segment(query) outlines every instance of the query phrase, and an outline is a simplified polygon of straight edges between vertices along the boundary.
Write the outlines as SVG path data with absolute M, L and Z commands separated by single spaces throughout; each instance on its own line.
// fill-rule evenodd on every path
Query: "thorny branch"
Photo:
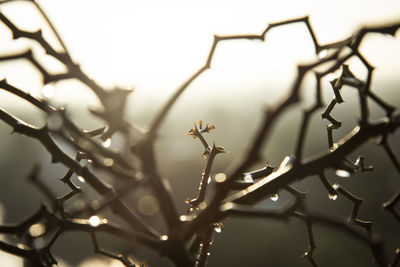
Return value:
M 124 119 L 126 100 L 131 91 L 120 88 L 106 89 L 85 74 L 71 56 L 55 28 L 39 4 L 35 0 L 29 1 L 35 6 L 55 35 L 63 50 L 58 52 L 45 38 L 40 30 L 33 32 L 21 30 L 0 10 L 0 21 L 11 31 L 13 39 L 25 38 L 40 45 L 48 56 L 53 57 L 66 67 L 66 72 L 53 74 L 40 63 L 32 49 L 0 56 L 0 62 L 26 59 L 41 73 L 44 85 L 66 79 L 75 79 L 86 85 L 99 99 L 104 109 L 91 112 L 105 121 L 106 126 L 92 131 L 79 129 L 68 117 L 64 109 L 53 107 L 44 100 L 38 99 L 11 85 L 5 79 L 0 81 L 0 88 L 25 100 L 45 113 L 47 117 L 47 124 L 40 128 L 31 125 L 0 108 L 0 119 L 12 128 L 14 132 L 36 139 L 45 147 L 52 157 L 52 161 L 61 163 L 69 169 L 62 179 L 71 191 L 60 198 L 40 179 L 40 169 L 38 165 L 30 172 L 30 179 L 54 206 L 49 210 L 43 206 L 34 214 L 17 225 L 0 225 L 0 233 L 18 236 L 19 246 L 0 241 L 0 250 L 23 257 L 35 266 L 51 266 L 57 262 L 50 250 L 60 235 L 67 231 L 74 230 L 88 233 L 91 237 L 95 252 L 117 260 L 127 266 L 144 266 L 125 255 L 102 250 L 96 234 L 104 232 L 148 247 L 168 258 L 177 266 L 205 266 L 210 253 L 214 230 L 221 232 L 221 222 L 230 216 L 241 216 L 268 219 L 288 220 L 295 216 L 306 223 L 309 247 L 304 255 L 314 267 L 319 265 L 312 255 L 316 247 L 312 226 L 318 224 L 340 231 L 370 246 L 375 262 L 381 266 L 388 266 L 388 261 L 382 253 L 381 240 L 377 239 L 372 231 L 372 222 L 359 220 L 358 213 L 362 200 L 340 185 L 330 183 L 325 173 L 327 169 L 341 169 L 352 174 L 372 170 L 372 166 L 365 166 L 363 157 L 359 156 L 354 163 L 348 159 L 349 154 L 373 138 L 381 137 L 381 146 L 400 174 L 399 160 L 388 140 L 389 135 L 400 127 L 400 116 L 394 114 L 395 108 L 373 92 L 371 86 L 374 68 L 359 51 L 360 44 L 368 33 L 390 34 L 394 36 L 400 24 L 361 28 L 348 38 L 324 45 L 319 43 L 308 18 L 304 17 L 269 24 L 261 34 L 215 36 L 205 63 L 178 88 L 153 119 L 147 132 Z M 265 41 L 268 33 L 271 29 L 295 23 L 304 23 L 314 45 L 316 56 L 323 52 L 332 52 L 325 56 L 297 67 L 297 75 L 287 95 L 266 111 L 262 121 L 245 153 L 236 159 L 224 176 L 216 181 L 216 189 L 209 201 L 206 197 L 208 184 L 212 181 L 212 167 L 217 154 L 226 152 L 222 147 L 209 144 L 202 134 L 212 131 L 214 126 L 203 126 L 202 120 L 188 132 L 195 138 L 199 138 L 204 148 L 203 156 L 206 160 L 196 198 L 187 200 L 190 213 L 180 216 L 173 202 L 173 197 L 157 167 L 154 152 L 154 146 L 160 127 L 179 98 L 202 73 L 210 69 L 218 43 L 243 39 Z M 252 170 L 253 165 L 260 161 L 262 149 L 267 142 L 276 122 L 288 109 L 301 101 L 301 89 L 307 73 L 312 73 L 316 80 L 314 105 L 304 111 L 293 156 L 287 156 L 277 169 L 267 164 L 264 169 Z M 308 193 L 297 190 L 291 183 L 314 175 L 318 176 L 334 201 L 340 194 L 353 203 L 352 211 L 347 221 L 309 211 L 304 201 Z M 341 74 L 330 82 L 334 96 L 320 116 L 329 122 L 327 129 L 329 151 L 304 160 L 303 153 L 311 116 L 325 105 L 322 99 L 322 82 L 325 77 L 341 68 Z M 134 191 L 142 185 L 149 185 L 160 202 L 160 211 L 167 228 L 167 234 L 162 234 L 149 225 L 124 202 L 123 196 Z M 358 91 L 360 117 L 359 124 L 342 139 L 335 141 L 334 132 L 343 125 L 331 113 L 344 101 L 341 91 L 345 85 Z M 81 210 L 71 212 L 63 204 L 82 191 L 71 179 L 74 175 L 81 176 L 101 197 L 93 205 L 89 203 Z M 293 199 L 277 211 L 259 210 L 251 206 L 268 196 L 276 196 L 283 189 L 292 195 Z M 128 156 L 102 145 L 117 132 L 122 133 L 134 154 Z M 123 219 L 132 229 L 126 230 L 96 215 L 105 208 L 111 208 L 112 212 Z M 366 80 L 356 77 L 351 71 L 347 61 L 354 57 L 364 65 L 368 72 Z M 386 119 L 371 123 L 368 100 L 372 100 L 386 112 Z M 400 222 L 400 216 L 396 209 L 400 196 L 400 187 L 394 196 L 382 205 Z M 31 240 L 52 233 L 46 245 L 40 248 L 35 247 Z M 57 141 L 59 137 L 76 151 L 76 158 L 71 158 Z M 98 170 L 105 170 L 112 179 L 121 181 L 122 185 L 103 180 L 98 174 Z M 398 247 L 389 266 L 396 266 L 400 260 Z M 329 62 L 329 67 L 322 71 L 317 68 Z M 13 3 L 17 0 L 0 1 L 0 5 Z M 82 160 L 91 161 L 88 165 L 81 164 Z M 366 233 L 361 232 L 357 227 L 365 228 Z M 133 143 L 127 139 L 135 135 Z M 79 216 L 92 215 L 89 219 Z

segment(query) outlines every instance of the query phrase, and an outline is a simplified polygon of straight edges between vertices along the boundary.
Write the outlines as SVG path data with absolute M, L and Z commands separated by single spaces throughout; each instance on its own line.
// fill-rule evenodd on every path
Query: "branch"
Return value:
M 131 267 L 135 267 L 136 265 L 130 261 L 127 257 L 121 254 L 116 255 L 111 253 L 112 252 L 104 251 L 106 250 L 100 248 L 98 242 L 96 238 L 95 232 L 92 232 L 90 233 L 95 253 L 98 253 L 107 257 L 118 260 L 119 261 L 126 266 Z
M 316 247 L 314 239 L 314 235 L 312 229 L 312 227 L 313 223 L 311 219 L 301 212 L 295 211 L 293 215 L 293 216 L 298 218 L 306 222 L 308 238 L 309 242 L 309 248 L 303 255 L 303 257 L 307 258 L 311 264 L 315 267 L 317 267 L 319 266 L 316 262 L 313 257 L 314 249 L 315 251 Z
M 198 253 L 196 258 L 195 267 L 202 267 L 206 266 L 207 259 L 210 254 L 209 249 L 213 241 L 213 233 L 214 229 L 213 227 L 209 227 L 206 231 L 203 236 L 200 244 L 199 245 Z
M 4 110 L 0 109 L 0 120 L 2 120 L 12 127 L 15 132 L 37 139 L 48 151 L 51 154 L 53 162 L 61 162 L 78 175 L 83 177 L 87 182 L 90 185 L 100 194 L 112 194 L 113 189 L 98 178 L 86 167 L 82 166 L 62 151 L 53 140 L 49 134 L 48 128 L 46 127 L 39 129 L 27 124 L 5 112 Z M 124 203 L 116 195 L 116 197 L 112 204 L 113 211 L 133 227 L 150 235 L 156 236 L 157 234 L 147 225 Z
M 220 36 L 215 35 L 207 58 L 205 64 L 201 67 L 179 87 L 166 103 L 160 110 L 155 117 L 149 128 L 150 130 L 150 135 L 154 137 L 160 126 L 165 119 L 168 114 L 170 110 L 178 99 L 191 83 L 200 76 L 203 72 L 211 67 L 211 63 L 217 46 L 219 42 L 223 41 L 244 39 L 253 40 L 260 40 L 264 41 L 265 37 L 269 30 L 273 28 L 285 25 L 297 23 L 305 23 L 315 47 L 317 53 L 322 49 L 319 45 L 313 30 L 309 22 L 309 18 L 307 16 L 305 17 L 283 21 L 275 23 L 271 23 L 261 34 L 257 35 L 242 35 Z M 331 46 L 338 46 L 336 44 Z
M 287 163 L 276 171 L 245 189 L 234 194 L 224 199 L 223 203 L 232 202 L 240 204 L 251 204 L 255 203 L 269 195 L 273 194 L 284 188 L 286 185 L 298 180 L 301 180 L 309 176 L 321 173 L 321 170 L 330 167 L 335 168 L 339 162 L 347 155 L 372 138 L 394 131 L 400 126 L 400 121 L 397 116 L 391 121 L 384 121 L 369 125 L 362 128 L 356 127 L 346 136 L 338 142 L 337 147 L 331 152 L 307 160 L 302 164 L 298 163 L 293 165 Z M 215 220 L 215 207 L 209 205 L 207 209 L 201 212 L 193 222 L 186 229 L 186 236 L 191 236 L 197 229 L 209 224 Z
M 210 174 L 211 176 L 211 169 L 215 158 L 217 154 L 223 153 L 227 153 L 226 152 L 223 147 L 217 146 L 214 143 L 207 157 L 207 162 L 204 171 L 203 171 L 200 183 L 197 197 L 194 199 L 188 198 L 185 202 L 191 205 L 187 211 L 191 211 L 197 208 L 205 199 L 207 187 L 208 184 L 211 179 Z

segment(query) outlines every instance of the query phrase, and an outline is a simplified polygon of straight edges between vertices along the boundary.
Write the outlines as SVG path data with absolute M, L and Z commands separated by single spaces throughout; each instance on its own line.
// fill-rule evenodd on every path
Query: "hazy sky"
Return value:
M 231 34 L 260 33 L 271 22 L 308 15 L 321 44 L 344 38 L 362 25 L 380 23 L 400 20 L 400 1 L 394 0 L 377 1 L 373 0 L 345 1 L 207 1 L 139 1 L 117 0 L 113 1 L 97 0 L 72 0 L 64 1 L 45 0 L 38 1 L 54 23 L 76 61 L 94 78 L 107 86 L 120 85 L 135 88 L 138 96 L 151 94 L 164 95 L 171 93 L 176 87 L 203 64 L 210 48 L 214 34 L 222 35 Z M 247 84 L 254 86 L 270 83 L 276 84 L 293 72 L 296 63 L 313 59 L 313 48 L 304 26 L 300 24 L 275 30 L 270 32 L 265 43 L 248 41 L 230 41 L 219 46 L 212 65 L 213 69 L 201 77 L 198 84 L 204 86 L 219 86 L 222 90 L 232 90 L 232 84 L 223 84 L 227 80 L 235 76 L 237 87 Z M 369 47 L 367 55 L 374 65 L 398 66 L 400 62 L 399 53 L 394 53 L 395 49 L 399 51 L 400 41 L 380 36 L 376 39 L 372 36 L 368 42 Z M 23 2 L 1 5 L 1 10 L 11 19 L 22 28 L 35 30 L 45 24 L 29 3 Z M 7 76 L 9 81 L 29 91 L 39 93 L 41 88 L 40 79 L 37 73 L 30 74 L 26 71 L 21 81 L 21 68 L 19 64 L 0 64 L 0 76 Z M 0 25 L 0 50 L 2 55 L 10 51 L 20 51 L 33 44 L 22 41 L 11 43 L 5 41 L 11 37 L 5 26 Z M 62 83 L 57 85 L 56 96 L 66 97 L 71 90 L 77 90 L 78 84 Z M 52 68 L 58 67 L 48 58 L 45 63 Z M 35 55 L 40 57 L 44 52 L 35 48 Z M 45 27 L 44 32 L 50 40 L 49 30 Z M 94 97 L 89 95 L 90 101 L 95 101 Z M 385 44 L 384 49 L 377 49 Z

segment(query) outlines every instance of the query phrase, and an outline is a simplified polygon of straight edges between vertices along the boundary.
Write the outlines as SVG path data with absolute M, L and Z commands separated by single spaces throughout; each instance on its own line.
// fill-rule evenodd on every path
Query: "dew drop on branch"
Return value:
M 336 190 L 341 186 L 338 184 L 333 184 L 332 187 Z
M 85 179 L 81 176 L 77 176 L 77 178 L 81 183 L 85 183 Z
M 221 233 L 223 229 L 223 227 L 222 223 L 215 223 L 214 226 L 214 231 L 217 233 Z
M 110 138 L 108 138 L 102 143 L 103 147 L 108 148 L 111 146 L 112 142 Z
M 254 182 L 254 181 L 250 173 L 245 173 L 244 178 L 244 182 L 250 183 Z
M 272 201 L 276 202 L 277 200 L 278 202 L 279 196 L 278 194 L 274 194 L 269 197 Z
M 336 200 L 338 196 L 336 195 L 338 194 L 329 194 L 328 196 L 330 200 Z
M 92 227 L 96 227 L 100 225 L 101 221 L 99 217 L 95 215 L 93 217 L 92 215 L 89 219 L 89 223 Z
M 183 222 L 188 221 L 190 220 L 189 216 L 185 215 L 182 215 L 178 218 L 181 219 L 179 220 Z
M 169 239 L 168 235 L 162 235 L 161 237 L 160 235 L 160 240 L 165 241 L 167 241 Z

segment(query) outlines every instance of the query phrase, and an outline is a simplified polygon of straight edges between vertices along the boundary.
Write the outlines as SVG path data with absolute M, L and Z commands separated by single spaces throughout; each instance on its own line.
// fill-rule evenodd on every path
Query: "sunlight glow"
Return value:
M 394 0 L 386 1 L 384 5 L 374 0 L 338 1 L 328 7 L 320 1 L 310 0 L 303 2 L 293 1 L 279 1 L 271 2 L 259 0 L 230 2 L 205 0 L 200 2 L 188 1 L 134 1 L 118 0 L 111 2 L 103 0 L 96 1 L 96 11 L 93 13 L 93 2 L 76 0 L 64 1 L 39 0 L 60 33 L 75 60 L 92 77 L 109 88 L 117 85 L 125 87 L 135 87 L 138 95 L 151 95 L 155 98 L 168 95 L 186 79 L 204 64 L 215 35 L 260 34 L 269 23 L 308 15 L 321 45 L 347 36 L 362 25 L 395 21 L 400 13 L 400 2 Z M 246 40 L 221 42 L 217 47 L 212 63 L 212 70 L 203 75 L 208 77 L 198 82 L 210 85 L 225 93 L 232 89 L 241 88 L 244 81 L 254 88 L 265 84 L 269 88 L 294 74 L 296 64 L 312 60 L 315 56 L 311 40 L 304 25 L 298 24 L 271 30 L 268 34 L 265 42 L 250 41 Z M 21 8 L 25 3 L 2 5 L 2 11 L 24 29 L 35 30 L 46 25 L 34 8 Z M 366 56 L 379 64 L 391 60 L 391 66 L 400 66 L 398 58 L 383 57 L 381 52 L 375 49 Z M 0 34 L 1 51 L 8 51 L 12 45 L 8 39 L 10 34 Z M 46 38 L 59 49 L 60 46 L 49 29 L 44 26 L 43 31 Z M 4 73 L 12 81 L 17 81 L 21 78 L 13 69 Z M 61 99 L 72 96 L 70 90 L 57 90 L 57 96 Z M 26 87 L 34 91 L 38 79 L 36 74 L 29 81 Z M 43 89 L 43 96 L 53 98 L 54 92 L 47 84 Z M 61 69 L 56 63 L 45 60 L 46 65 L 51 69 Z M 386 56 L 396 49 L 395 45 L 389 45 L 385 51 Z M 378 44 L 382 38 L 375 40 L 372 35 L 369 41 L 371 46 Z M 7 63 L 1 63 L 0 71 L 7 69 Z M 34 49 L 34 53 L 41 57 L 44 52 Z M 234 77 L 234 83 L 228 85 L 224 82 Z M 24 41 L 17 46 L 23 51 Z M 0 31 L 10 32 L 1 25 Z M 326 52 L 322 51 L 319 56 L 323 57 Z M 74 14 L 74 19 L 70 20 L 70 14 Z M 32 47 L 28 41 L 25 46 Z
M 100 225 L 101 221 L 99 217 L 97 216 L 91 216 L 89 219 L 89 223 L 92 227 L 96 227 Z

